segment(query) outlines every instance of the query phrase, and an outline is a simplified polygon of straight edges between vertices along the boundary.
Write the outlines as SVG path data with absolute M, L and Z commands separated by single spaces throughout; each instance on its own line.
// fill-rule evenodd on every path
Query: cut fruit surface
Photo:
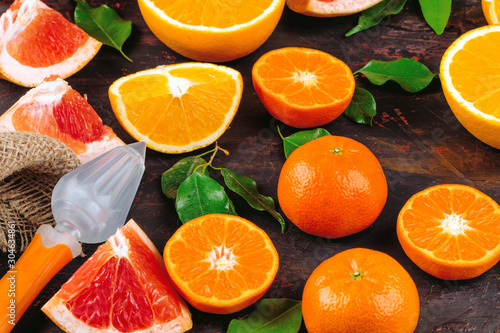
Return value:
M 82 68 L 95 56 L 102 44 L 90 36 L 74 24 L 65 19 L 61 14 L 49 7 L 39 0 L 16 0 L 0 18 L 0 78 L 28 87 L 34 87 L 51 75 L 58 75 L 64 79 L 75 73 Z
M 492 25 L 499 24 L 500 22 L 500 0 L 482 0 L 482 7 L 485 18 L 487 20 L 488 24 Z
M 49 301 L 41 308 L 59 327 L 68 332 L 185 332 L 192 327 L 191 316 L 187 307 L 169 281 L 161 256 L 152 242 L 134 221 L 130 220 L 125 226 L 121 228 L 102 245 L 96 251 L 73 275 Z
M 382 1 L 383 0 L 286 0 L 286 3 L 289 8 L 294 11 L 304 15 L 319 17 L 330 17 L 350 15 L 360 12 L 373 6 Z
M 500 25 L 489 25 L 472 30 L 464 34 L 451 44 L 443 56 L 440 67 L 440 77 L 445 97 L 452 111 L 463 126 L 474 136 L 485 143 L 495 148 L 500 149 L 500 103 L 500 65 L 498 61 L 498 54 L 500 50 Z
M 161 66 L 120 78 L 109 87 L 109 95 L 112 108 L 119 121 L 132 137 L 139 141 L 144 141 L 149 148 L 166 153 L 180 153 L 190 151 L 208 146 L 220 137 L 230 124 L 238 108 L 241 99 L 243 84 L 241 74 L 237 71 L 227 67 L 204 63 L 184 63 L 173 65 Z
M 192 220 L 181 226 L 168 241 L 164 250 L 164 259 L 169 275 L 180 294 L 193 306 L 202 311 L 213 313 L 224 314 L 236 312 L 252 304 L 264 295 L 273 281 L 277 272 L 279 263 L 278 254 L 271 240 L 264 231 L 249 221 L 237 216 L 220 214 L 208 214 Z
M 267 53 L 257 60 L 252 69 L 252 78 L 254 87 L 261 101 L 272 116 L 288 125 L 299 128 L 303 128 L 320 126 L 330 122 L 342 114 L 349 104 L 354 94 L 355 84 L 354 78 L 350 69 L 345 63 L 329 54 L 315 49 L 292 47 L 273 50 Z
M 285 5 L 285 0 L 260 0 L 244 1 L 222 0 L 215 1 L 197 0 L 180 0 L 176 1 L 158 0 L 138 0 L 139 7 L 146 23 L 154 34 L 171 49 L 190 59 L 207 62 L 223 62 L 233 60 L 244 56 L 254 51 L 265 42 L 272 33 L 279 21 Z
M 86 162 L 115 147 L 124 144 L 116 135 L 110 127 L 103 124 L 100 118 L 84 97 L 70 87 L 67 82 L 60 78 L 52 77 L 30 90 L 0 117 L 0 132 L 15 131 L 37 133 L 51 137 L 62 142 L 76 153 L 82 163 Z
M 478 190 L 468 186 L 455 184 L 446 184 L 431 187 L 420 192 L 411 197 L 399 213 L 397 225 L 397 232 L 399 240 L 405 252 L 412 261 L 423 270 L 436 277 L 449 280 L 466 279 L 478 276 L 494 266 L 500 259 L 500 206 L 491 198 Z

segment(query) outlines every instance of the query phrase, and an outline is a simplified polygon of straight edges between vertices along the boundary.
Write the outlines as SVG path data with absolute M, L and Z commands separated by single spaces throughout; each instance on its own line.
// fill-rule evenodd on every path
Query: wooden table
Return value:
M 340 239 L 330 240 L 305 234 L 288 221 L 288 230 L 282 235 L 279 224 L 267 213 L 254 211 L 240 197 L 230 194 L 240 215 L 252 221 L 265 230 L 272 239 L 280 255 L 280 266 L 276 279 L 265 297 L 285 297 L 300 300 L 305 282 L 310 274 L 322 261 L 343 250 L 355 247 L 363 247 L 383 251 L 398 260 L 410 274 L 418 287 L 421 303 L 421 312 L 416 332 L 475 332 L 500 333 L 500 268 L 498 264 L 480 277 L 465 281 L 444 281 L 433 277 L 422 271 L 408 259 L 398 242 L 395 227 L 399 210 L 411 195 L 432 185 L 443 183 L 459 183 L 474 186 L 500 202 L 500 152 L 484 144 L 468 133 L 451 112 L 444 98 L 439 80 L 434 80 L 429 87 L 416 94 L 407 93 L 394 84 L 375 86 L 362 77 L 356 77 L 356 84 L 372 92 L 377 102 L 378 112 L 371 127 L 354 123 L 342 116 L 324 127 L 333 134 L 350 137 L 367 145 L 379 159 L 384 169 L 389 185 L 388 201 L 380 216 L 371 227 L 357 234 Z M 276 191 L 279 172 L 285 160 L 281 139 L 276 130 L 276 123 L 260 102 L 252 86 L 251 69 L 255 61 L 267 51 L 288 46 L 300 46 L 323 50 L 343 60 L 355 71 L 372 59 L 387 60 L 409 57 L 424 63 L 435 73 L 439 72 L 440 59 L 449 45 L 464 32 L 486 24 L 480 5 L 480 0 L 454 0 L 450 22 L 442 35 L 436 35 L 424 20 L 417 1 L 408 1 L 402 12 L 383 21 L 381 25 L 347 38 L 343 35 L 357 23 L 358 15 L 336 18 L 313 18 L 297 14 L 286 8 L 276 30 L 263 46 L 248 56 L 224 64 L 241 72 L 244 80 L 244 92 L 239 109 L 230 127 L 218 141 L 219 145 L 230 152 L 230 156 L 218 155 L 215 163 L 257 180 L 260 192 L 277 200 Z M 88 101 L 107 124 L 127 143 L 134 142 L 117 121 L 111 109 L 107 93 L 109 85 L 121 76 L 160 65 L 191 61 L 165 47 L 150 31 L 141 17 L 136 0 L 106 1 L 124 18 L 133 22 L 132 35 L 124 46 L 124 52 L 135 61 L 129 63 L 115 50 L 104 46 L 87 66 L 67 80 L 74 89 L 88 97 Z M 148 149 L 145 174 L 129 215 L 137 221 L 161 252 L 167 240 L 178 227 L 173 202 L 163 196 L 160 186 L 160 175 L 181 158 L 203 152 L 206 148 L 189 154 L 171 155 L 156 152 Z M 39 310 L 42 306 L 86 259 L 77 257 L 52 279 L 18 323 L 13 332 L 59 332 L 58 327 Z M 210 315 L 192 309 L 193 332 L 225 332 L 231 319 L 245 317 L 252 307 L 231 315 Z M 0 113 L 4 112 L 28 90 L 5 81 L 0 81 Z M 73 21 L 74 2 L 49 0 L 48 4 Z M 6 255 L 0 254 L 1 274 L 6 271 Z M 95 251 L 97 245 L 84 245 L 84 252 L 89 255 Z M 287 126 L 282 129 L 285 137 L 299 130 Z M 0 12 L 4 12 L 12 1 L 0 1 Z M 102 1 L 88 1 L 93 6 L 98 6 Z M 300 332 L 307 332 L 303 324 Z

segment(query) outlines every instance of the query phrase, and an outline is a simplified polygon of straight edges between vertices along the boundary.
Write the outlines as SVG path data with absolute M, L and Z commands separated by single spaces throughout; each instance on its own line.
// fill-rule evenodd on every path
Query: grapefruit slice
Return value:
M 50 77 L 40 85 L 30 90 L 0 117 L 0 132 L 11 131 L 31 132 L 49 136 L 62 142 L 77 154 L 82 164 L 119 145 L 124 145 L 123 141 L 119 139 L 109 126 L 103 125 L 102 120 L 84 97 L 70 87 L 67 82 L 60 78 Z
M 148 237 L 134 221 L 130 220 L 103 244 L 95 252 L 42 308 L 43 312 L 65 331 L 71 332 L 185 332 L 192 327 L 191 316 L 186 304 L 176 292 L 167 275 L 161 255 Z
M 0 78 L 7 80 L 22 86 L 31 87 L 37 86 L 47 77 L 51 75 L 58 75 L 63 78 L 67 78 L 82 68 L 95 56 L 102 44 L 90 36 L 74 24 L 65 19 L 60 13 L 49 7 L 39 0 L 16 0 L 0 18 Z

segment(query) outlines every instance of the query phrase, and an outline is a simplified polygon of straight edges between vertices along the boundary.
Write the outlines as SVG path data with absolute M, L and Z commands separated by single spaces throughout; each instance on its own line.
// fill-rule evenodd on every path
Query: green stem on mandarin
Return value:
M 355 280 L 357 281 L 362 279 L 364 275 L 362 271 L 361 270 L 357 270 L 357 271 L 351 273 L 351 280 Z
M 343 153 L 341 149 L 337 147 L 334 148 L 329 151 L 336 155 L 343 155 Z

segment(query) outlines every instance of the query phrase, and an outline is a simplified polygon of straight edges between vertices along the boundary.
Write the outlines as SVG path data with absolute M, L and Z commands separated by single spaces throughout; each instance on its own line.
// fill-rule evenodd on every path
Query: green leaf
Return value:
M 76 0 L 77 4 L 75 11 L 75 24 L 88 34 L 102 43 L 118 50 L 127 60 L 132 61 L 130 58 L 126 56 L 122 50 L 122 46 L 123 44 L 131 34 L 132 25 L 131 21 L 127 21 L 123 19 L 111 8 L 106 5 L 102 5 L 97 8 L 93 8 L 85 0 Z
M 396 82 L 405 90 L 412 93 L 417 92 L 427 87 L 436 75 L 431 72 L 425 65 L 415 60 L 408 58 L 403 58 L 388 62 L 382 61 L 372 60 L 362 68 L 353 74 L 362 73 L 374 84 L 379 85 L 385 84 L 389 80 Z
M 439 35 L 443 33 L 445 29 L 449 19 L 451 12 L 452 0 L 419 0 L 420 6 L 424 17 L 427 22 L 432 29 Z
M 196 169 L 197 167 L 202 165 L 206 165 L 207 163 L 204 159 L 198 156 L 191 156 L 180 160 L 176 163 L 169 169 L 162 174 L 161 183 L 162 191 L 167 198 L 176 199 L 178 189 L 182 182 L 188 177 L 196 170 L 203 173 L 209 177 L 208 168 L 200 168 Z
M 248 177 L 240 175 L 226 168 L 221 168 L 220 170 L 225 182 L 229 189 L 243 197 L 252 208 L 261 211 L 268 211 L 281 225 L 283 233 L 286 228 L 286 224 L 283 218 L 276 210 L 273 198 L 260 194 L 258 191 L 256 182 L 252 179 Z
M 357 123 L 369 125 L 371 126 L 373 117 L 376 115 L 376 102 L 372 94 L 368 91 L 362 88 L 356 87 L 353 97 L 349 105 L 345 111 L 344 110 L 344 115 L 351 120 Z
M 300 146 L 308 142 L 323 136 L 331 135 L 326 129 L 320 128 L 316 128 L 318 129 L 309 130 L 298 132 L 294 134 L 287 137 L 283 138 L 284 148 L 285 157 L 288 158 L 293 151 Z
M 404 6 L 407 0 L 383 0 L 383 1 L 374 6 L 369 8 L 362 12 L 358 20 L 358 24 L 345 35 L 347 37 L 359 32 L 367 29 L 377 25 L 387 16 L 396 14 L 400 12 Z
M 234 207 L 231 202 L 224 189 L 219 183 L 208 176 L 195 172 L 181 183 L 177 192 L 177 197 L 175 203 L 175 207 L 180 220 L 185 223 L 197 217 L 212 213 L 218 213 L 229 214 Z
M 258 302 L 255 309 L 246 319 L 240 320 L 234 319 L 230 322 L 227 333 L 294 333 L 298 332 L 301 326 L 302 318 L 302 314 L 301 301 L 292 300 L 284 299 L 263 299 Z

